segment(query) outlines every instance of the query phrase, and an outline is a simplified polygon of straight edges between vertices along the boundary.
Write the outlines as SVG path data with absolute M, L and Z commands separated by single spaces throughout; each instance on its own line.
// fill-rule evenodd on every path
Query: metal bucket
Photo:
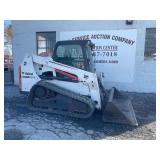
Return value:
M 112 88 L 109 93 L 108 101 L 106 103 L 104 107 L 103 114 L 102 118 L 104 122 L 118 123 L 127 124 L 134 126 L 138 126 L 138 123 L 136 119 L 135 112 L 134 112 L 132 104 L 130 99 L 127 97 L 121 94 L 116 88 Z

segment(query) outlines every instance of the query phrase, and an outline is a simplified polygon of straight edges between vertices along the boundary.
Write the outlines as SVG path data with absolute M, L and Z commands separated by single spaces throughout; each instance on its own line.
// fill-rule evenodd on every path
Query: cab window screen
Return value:
M 80 45 L 61 45 L 59 46 L 58 47 L 56 53 L 56 55 L 57 61 L 67 65 L 82 69 L 84 69 L 84 61 L 82 49 Z
M 83 54 L 81 46 L 77 45 L 60 45 L 59 47 L 58 45 L 57 52 L 57 57 L 61 57 L 59 58 L 65 57 L 78 59 L 82 59 L 83 58 Z

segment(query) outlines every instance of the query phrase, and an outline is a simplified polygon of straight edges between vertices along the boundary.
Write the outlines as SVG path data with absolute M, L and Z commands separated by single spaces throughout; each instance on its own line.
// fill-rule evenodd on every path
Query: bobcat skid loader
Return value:
M 102 111 L 102 118 L 104 122 L 121 123 L 129 124 L 134 126 L 138 125 L 132 105 L 131 101 L 126 97 L 121 94 L 117 89 L 113 87 L 110 91 L 106 91 L 103 86 L 102 79 L 102 75 L 101 73 L 97 75 L 95 72 L 94 61 L 94 57 L 92 54 L 92 50 L 94 46 L 90 40 L 79 40 L 75 41 L 61 41 L 57 42 L 54 49 L 54 53 L 52 57 L 43 57 L 35 55 L 27 55 L 19 67 L 19 87 L 21 92 L 28 92 L 27 106 L 31 109 L 37 111 L 41 111 L 60 114 L 80 118 L 89 118 L 93 113 L 96 109 Z

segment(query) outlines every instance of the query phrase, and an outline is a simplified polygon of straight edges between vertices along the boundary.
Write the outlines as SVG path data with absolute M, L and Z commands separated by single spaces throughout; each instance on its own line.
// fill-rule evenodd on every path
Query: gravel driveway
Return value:
M 4 111 L 5 109 L 4 117 L 5 121 L 4 126 L 4 137 L 7 141 L 7 139 L 42 140 L 61 140 L 65 139 L 70 140 L 84 140 L 107 139 L 156 139 L 156 94 L 132 93 L 123 93 L 128 95 L 132 101 L 135 111 L 136 115 L 139 125 L 138 127 L 133 127 L 126 125 L 103 123 L 101 119 L 101 113 L 97 111 L 94 114 L 91 118 L 86 120 L 73 118 L 65 116 L 58 115 L 39 112 L 34 112 L 27 109 L 24 104 L 27 97 L 19 94 L 17 86 L 5 86 L 5 90 L 4 95 L 5 102 Z

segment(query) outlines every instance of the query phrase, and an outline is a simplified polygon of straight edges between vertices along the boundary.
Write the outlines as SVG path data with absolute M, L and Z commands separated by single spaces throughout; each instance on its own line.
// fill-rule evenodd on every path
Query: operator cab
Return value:
M 52 57 L 54 61 L 61 63 L 77 68 L 91 72 L 94 72 L 94 64 L 92 55 L 92 51 L 94 47 L 94 44 L 89 40 L 71 40 L 69 41 L 61 41 L 57 42 L 54 49 L 54 53 Z

